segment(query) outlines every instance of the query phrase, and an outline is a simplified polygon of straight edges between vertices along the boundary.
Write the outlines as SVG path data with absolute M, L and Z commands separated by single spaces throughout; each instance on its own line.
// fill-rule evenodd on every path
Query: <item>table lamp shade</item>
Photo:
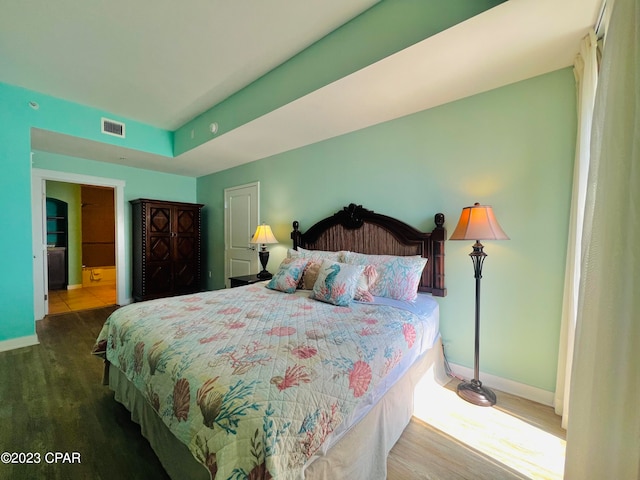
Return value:
M 491 206 L 476 203 L 472 206 L 463 208 L 457 225 L 453 233 L 449 240 L 508 240 L 509 238 L 499 224 L 494 214 Z
M 257 244 L 272 244 L 279 243 L 273 234 L 270 226 L 263 224 L 258 226 L 254 235 L 250 243 Z

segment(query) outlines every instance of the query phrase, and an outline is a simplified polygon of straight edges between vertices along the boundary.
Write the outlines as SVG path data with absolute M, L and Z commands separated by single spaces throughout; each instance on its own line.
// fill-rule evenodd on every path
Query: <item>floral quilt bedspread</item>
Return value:
M 347 307 L 338 307 L 311 299 L 304 295 L 278 293 L 258 284 L 250 286 L 132 304 L 115 311 L 106 322 L 96 342 L 94 353 L 104 352 L 111 364 L 119 368 L 141 392 L 173 433 L 211 473 L 214 479 L 299 479 L 306 461 L 316 453 L 345 419 L 349 419 L 360 402 L 368 402 L 375 388 L 404 357 L 418 350 L 423 327 L 419 317 L 407 311 L 387 306 L 354 303 Z

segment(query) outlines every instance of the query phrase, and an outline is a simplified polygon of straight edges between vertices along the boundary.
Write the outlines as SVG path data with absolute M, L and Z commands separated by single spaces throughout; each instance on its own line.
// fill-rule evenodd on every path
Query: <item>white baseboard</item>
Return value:
M 84 288 L 83 287 L 83 285 L 81 284 L 76 284 L 72 285 L 67 285 L 67 290 L 71 290 Z
M 39 344 L 38 340 L 37 335 L 32 335 L 23 337 L 1 341 L 0 342 L 0 352 L 17 349 L 20 348 Z
M 554 400 L 554 392 L 547 391 L 539 388 L 524 384 L 500 377 L 485 373 L 480 372 L 480 379 L 484 385 L 514 395 L 548 406 L 553 406 Z M 466 379 L 472 379 L 474 374 L 473 369 L 450 363 L 450 367 L 455 374 Z

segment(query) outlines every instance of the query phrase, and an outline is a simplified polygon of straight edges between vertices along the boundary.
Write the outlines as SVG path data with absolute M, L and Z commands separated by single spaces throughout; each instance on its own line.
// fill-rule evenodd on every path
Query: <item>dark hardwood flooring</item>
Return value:
M 64 480 L 87 479 L 169 479 L 137 425 L 130 420 L 129 412 L 114 399 L 111 390 L 101 384 L 103 362 L 89 353 L 107 315 L 116 307 L 106 307 L 97 309 L 50 316 L 37 323 L 38 345 L 0 353 L 0 452 L 36 453 L 40 455 L 40 464 L 0 464 L 0 479 L 25 480 L 39 479 Z M 80 463 L 46 463 L 53 458 L 48 452 L 69 453 L 69 460 L 74 459 L 73 451 L 79 453 Z
M 0 452 L 36 453 L 40 455 L 40 464 L 0 464 L 0 479 L 24 480 L 39 479 L 65 480 L 88 479 L 148 479 L 161 480 L 169 478 L 148 443 L 142 436 L 138 425 L 131 421 L 129 412 L 113 398 L 112 390 L 101 384 L 103 365 L 101 360 L 90 354 L 93 343 L 107 317 L 116 306 L 50 316 L 37 323 L 37 329 L 40 345 L 0 353 Z M 527 477 L 463 445 L 457 440 L 421 421 L 414 418 L 388 457 L 388 480 L 429 479 L 521 479 Z M 552 409 L 501 393 L 501 408 L 560 437 L 563 433 Z M 71 460 L 79 456 L 80 463 L 48 463 L 52 458 L 47 452 L 68 453 Z M 449 388 L 456 388 L 453 381 Z

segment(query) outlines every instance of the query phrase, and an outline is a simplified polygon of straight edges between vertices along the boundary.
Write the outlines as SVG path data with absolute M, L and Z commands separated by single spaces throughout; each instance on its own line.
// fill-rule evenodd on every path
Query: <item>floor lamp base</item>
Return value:
M 496 404 L 496 396 L 494 392 L 486 387 L 483 387 L 481 381 L 473 379 L 471 381 L 460 383 L 457 388 L 458 395 L 466 401 L 479 406 L 492 406 Z

